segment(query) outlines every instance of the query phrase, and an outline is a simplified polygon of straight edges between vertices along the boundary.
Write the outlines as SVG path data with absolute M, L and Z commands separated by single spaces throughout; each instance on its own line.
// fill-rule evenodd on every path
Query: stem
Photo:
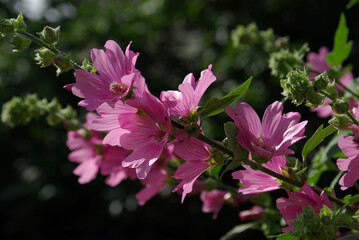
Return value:
M 248 160 L 244 164 L 251 166 L 253 169 L 261 171 L 269 175 L 286 182 L 293 185 L 301 188 L 303 185 L 303 183 L 287 177 L 277 173 L 267 168 L 266 168 L 259 164 Z M 215 148 L 216 148 L 232 157 L 234 157 L 234 153 L 232 151 L 221 144 L 201 134 L 199 134 L 198 139 L 210 145 Z M 355 212 L 354 208 L 346 205 L 345 203 L 338 199 L 329 195 L 328 194 L 328 198 L 333 202 L 334 202 L 340 206 L 345 206 L 352 211 Z M 179 129 L 184 129 L 184 126 L 177 122 L 171 119 L 171 123 L 176 127 Z M 313 187 L 313 189 L 319 196 L 323 190 L 317 187 Z
M 25 36 L 32 40 L 34 42 L 41 46 L 46 48 L 50 50 L 54 55 L 61 53 L 60 51 L 46 43 L 41 39 L 35 36 L 28 32 L 20 30 L 16 31 L 16 32 Z M 72 65 L 73 63 L 74 69 L 81 69 L 81 66 L 74 61 L 72 59 L 71 61 Z
M 339 85 L 344 89 L 350 93 L 356 98 L 359 99 L 359 95 L 350 89 L 348 88 L 339 81 L 335 81 L 335 83 Z
M 346 114 L 353 122 L 354 123 L 358 126 L 359 126 L 359 123 L 352 114 L 353 113 L 347 112 Z
M 334 98 L 325 92 L 321 90 L 319 91 L 318 92 L 322 94 L 326 97 L 330 99 L 331 99 L 334 103 L 335 99 L 332 99 Z

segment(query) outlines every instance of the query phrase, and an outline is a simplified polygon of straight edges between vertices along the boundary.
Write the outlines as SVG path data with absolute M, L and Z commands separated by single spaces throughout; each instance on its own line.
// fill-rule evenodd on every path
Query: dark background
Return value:
M 252 87 L 242 100 L 252 105 L 261 116 L 267 106 L 274 101 L 281 99 L 279 80 L 271 77 L 267 68 L 267 56 L 260 47 L 244 50 L 233 48 L 229 33 L 239 24 L 256 23 L 260 31 L 271 27 L 277 36 L 289 36 L 292 48 L 308 41 L 311 51 L 317 52 L 321 46 L 332 47 L 333 37 L 341 12 L 345 12 L 350 30 L 349 38 L 354 41 L 353 51 L 348 61 L 353 65 L 354 75 L 358 73 L 358 41 L 359 37 L 358 16 L 359 5 L 345 11 L 348 1 L 338 0 L 250 0 L 245 1 L 231 0 L 216 1 L 184 0 L 179 1 L 161 0 L 80 0 L 66 1 L 58 0 L 26 1 L 0 0 L 0 17 L 5 18 L 15 17 L 22 10 L 30 33 L 40 32 L 46 24 L 53 27 L 61 26 L 61 39 L 59 47 L 62 51 L 71 52 L 74 59 L 80 63 L 84 57 L 89 58 L 90 48 L 102 48 L 108 38 L 117 41 L 123 49 L 132 40 L 131 50 L 141 52 L 136 65 L 145 77 L 150 90 L 158 97 L 161 90 L 175 89 L 188 73 L 193 72 L 197 78 L 201 70 L 212 64 L 217 81 L 206 93 L 205 98 L 224 95 L 253 75 Z M 144 206 L 138 207 L 134 196 L 142 187 L 139 183 L 127 181 L 114 188 L 107 186 L 101 176 L 86 185 L 80 185 L 71 171 L 77 166 L 67 160 L 66 131 L 61 127 L 49 127 L 44 119 L 40 119 L 13 129 L 0 123 L 1 152 L 0 183 L 0 239 L 218 239 L 240 222 L 238 215 L 239 209 L 246 209 L 246 204 L 237 208 L 226 206 L 220 212 L 217 220 L 212 221 L 212 215 L 201 213 L 201 202 L 197 196 L 188 197 L 182 205 L 178 194 L 170 194 L 171 189 L 166 189 Z M 61 87 L 74 81 L 73 73 L 69 72 L 55 78 L 55 67 L 40 69 L 33 59 L 35 45 L 22 52 L 12 53 L 7 39 L 0 39 L 0 105 L 16 96 L 23 96 L 29 93 L 37 93 L 40 98 L 57 98 L 64 106 L 69 103 L 75 108 L 79 99 Z M 204 123 L 204 132 L 220 141 L 223 137 L 222 122 L 229 120 L 223 113 Z M 319 119 L 302 106 L 297 108 L 288 102 L 285 106 L 285 111 L 300 111 L 304 119 L 310 120 L 305 135 L 310 136 L 325 119 Z M 236 239 L 262 239 L 259 233 L 254 230 Z M 77 107 L 79 114 L 83 119 L 85 111 Z M 281 191 L 277 195 L 286 195 Z

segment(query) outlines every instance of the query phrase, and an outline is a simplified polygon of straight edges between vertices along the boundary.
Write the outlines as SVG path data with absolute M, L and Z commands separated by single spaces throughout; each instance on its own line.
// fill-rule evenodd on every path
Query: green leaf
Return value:
M 337 29 L 335 33 L 334 42 L 334 49 L 331 53 L 327 54 L 326 59 L 328 63 L 332 66 L 334 66 L 341 65 L 344 60 L 348 57 L 351 51 L 352 47 L 352 41 L 351 41 L 347 43 L 348 38 L 349 30 L 346 24 L 345 14 L 344 16 L 343 12 L 341 15 L 339 24 Z
M 338 141 L 339 137 L 344 136 L 350 134 L 351 131 L 342 131 L 341 133 L 333 137 L 329 143 L 327 144 L 325 148 L 323 147 L 316 153 L 311 162 L 311 167 L 309 168 L 307 181 L 309 185 L 316 185 L 318 181 L 322 174 L 326 171 L 338 171 L 338 170 L 337 166 L 333 163 L 332 159 L 337 159 L 339 155 L 339 153 L 342 153 L 338 146 Z M 334 185 L 335 178 L 334 178 L 332 182 Z M 346 158 L 345 154 L 343 158 Z
M 351 0 L 346 6 L 347 9 L 349 9 L 358 3 L 359 3 L 359 0 Z
M 287 233 L 285 233 L 278 236 L 276 240 L 298 240 L 298 239 L 292 236 L 290 232 Z
M 349 195 L 346 196 L 343 200 L 343 202 L 349 205 L 351 205 L 358 201 L 359 201 L 359 194 L 353 196 L 349 194 Z
M 243 224 L 235 226 L 235 227 L 228 232 L 223 236 L 219 239 L 222 240 L 229 240 L 241 233 L 245 231 L 254 227 L 258 222 L 251 222 L 249 223 Z M 295 240 L 294 238 L 293 240 Z
M 321 125 L 316 131 L 313 135 L 306 143 L 303 148 L 302 153 L 303 158 L 305 158 L 308 154 L 310 152 L 321 143 L 324 139 L 325 138 L 337 131 L 337 129 L 331 125 L 330 125 L 323 129 L 323 125 Z
M 246 93 L 251 83 L 252 79 L 252 77 L 245 82 L 234 90 L 225 96 L 219 99 L 218 98 L 214 98 L 207 102 L 203 108 L 201 112 L 201 116 L 203 117 L 207 117 L 216 115 L 222 112 L 223 112 L 224 108 L 230 105 L 235 102 Z

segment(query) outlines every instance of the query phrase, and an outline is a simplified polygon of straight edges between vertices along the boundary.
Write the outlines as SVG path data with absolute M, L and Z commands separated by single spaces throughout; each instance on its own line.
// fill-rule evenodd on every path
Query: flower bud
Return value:
M 7 36 L 14 33 L 14 28 L 13 23 L 14 19 L 0 19 L 0 36 L 3 37 Z
M 17 34 L 15 34 L 12 38 L 11 44 L 13 45 L 13 50 L 14 52 L 25 49 L 31 44 L 31 40 L 24 36 Z
M 329 83 L 331 84 L 328 84 L 326 88 L 323 90 L 331 99 L 335 99 L 338 98 L 337 90 L 334 83 Z
M 323 102 L 324 98 L 324 97 L 317 93 L 313 87 L 308 87 L 305 92 L 305 95 L 307 100 L 306 105 L 310 107 L 314 107 L 315 108 Z
M 327 76 L 326 72 L 324 72 L 314 78 L 313 80 L 313 84 L 316 89 L 318 90 L 322 90 L 326 88 L 329 82 L 328 76 Z
M 93 64 L 90 63 L 87 58 L 85 58 L 82 64 L 81 68 L 86 71 L 88 72 L 95 73 L 96 71 L 95 66 L 94 68 Z
M 349 126 L 353 124 L 352 120 L 346 115 L 338 114 L 333 117 L 333 118 L 329 120 L 329 124 L 340 130 L 345 129 Z
M 13 24 L 15 30 L 19 30 L 26 31 L 27 27 L 23 19 L 22 13 L 20 13 L 17 18 L 18 19 L 14 19 Z
M 59 38 L 60 31 L 60 27 L 54 28 L 53 28 L 46 26 L 41 32 L 37 33 L 41 38 L 42 40 L 48 44 L 56 44 L 58 42 Z
M 308 87 L 312 87 L 312 85 L 307 76 L 306 72 L 298 70 L 294 71 L 290 71 L 287 75 L 286 79 L 282 79 L 281 81 L 281 85 L 283 89 L 282 95 L 292 100 L 292 102 L 298 105 L 302 104 L 306 98 L 306 92 Z
M 37 64 L 42 65 L 39 67 L 46 67 L 53 64 L 54 62 L 54 58 L 55 54 L 50 51 L 49 49 L 45 48 L 41 48 L 36 50 L 35 51 L 36 53 L 35 58 L 36 62 L 37 60 Z
M 63 72 L 66 72 L 73 68 L 73 66 L 71 62 L 71 59 L 69 54 L 61 53 L 59 54 L 57 54 L 54 58 L 54 63 L 57 68 L 57 76 Z
M 335 113 L 339 114 L 343 114 L 349 111 L 349 104 L 347 99 L 345 98 L 341 98 L 339 99 L 338 99 L 333 103 L 332 108 Z

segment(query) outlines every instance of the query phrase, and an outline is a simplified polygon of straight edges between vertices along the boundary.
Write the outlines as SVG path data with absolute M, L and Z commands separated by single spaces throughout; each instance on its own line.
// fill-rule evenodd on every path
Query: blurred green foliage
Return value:
M 161 90 L 176 89 L 178 85 L 190 71 L 197 75 L 211 63 L 218 81 L 206 92 L 205 101 L 213 97 L 222 97 L 237 87 L 252 75 L 254 77 L 250 88 L 242 100 L 248 102 L 261 114 L 272 101 L 281 99 L 279 79 L 271 76 L 268 67 L 268 49 L 263 47 L 259 41 L 249 47 L 238 48 L 233 45 L 230 33 L 240 25 L 255 24 L 264 37 L 289 36 L 291 49 L 297 49 L 307 41 L 312 51 L 317 51 L 320 46 L 332 47 L 334 34 L 340 14 L 345 9 L 346 1 L 304 0 L 261 0 L 245 1 L 185 0 L 181 1 L 161 0 L 45 0 L 38 1 L 22 0 L 0 0 L 0 18 L 12 18 L 23 12 L 28 31 L 33 33 L 40 32 L 45 25 L 53 27 L 62 26 L 58 49 L 69 53 L 79 64 L 86 58 L 90 59 L 90 48 L 102 48 L 107 39 L 114 39 L 123 49 L 132 40 L 131 50 L 140 53 L 137 64 L 153 93 L 158 96 Z M 242 204 L 238 210 L 227 206 L 220 212 L 217 221 L 212 221 L 211 216 L 201 213 L 201 203 L 198 197 L 188 198 L 181 206 L 179 197 L 168 189 L 142 207 L 137 207 L 134 195 L 141 187 L 137 182 L 126 182 L 115 188 L 107 187 L 101 177 L 86 185 L 79 185 L 71 172 L 76 166 L 67 160 L 68 150 L 65 145 L 66 133 L 63 127 L 49 127 L 42 117 L 26 127 L 10 128 L 0 123 L 2 157 L 0 203 L 0 239 L 114 239 L 218 239 L 234 226 L 239 224 L 238 211 L 249 207 Z M 55 67 L 40 68 L 33 59 L 38 46 L 32 44 L 28 50 L 13 53 L 7 38 L 0 40 L 0 101 L 1 105 L 15 96 L 23 97 L 27 94 L 36 93 L 40 99 L 56 97 L 61 105 L 71 104 L 83 119 L 85 111 L 76 106 L 79 99 L 62 88 L 66 84 L 74 82 L 73 72 L 67 72 L 55 78 Z M 229 119 L 223 113 L 207 120 L 203 126 L 205 133 L 219 140 L 223 138 L 223 127 L 219 124 Z M 354 18 L 358 7 L 354 6 L 346 15 L 351 37 L 354 42 L 359 39 L 359 29 Z M 304 119 L 318 119 L 304 107 L 296 108 L 288 102 L 284 111 L 302 111 Z M 348 58 L 354 67 L 359 65 L 358 48 L 354 43 L 352 55 Z M 306 130 L 306 136 L 311 136 L 321 122 L 313 120 Z M 258 232 L 250 231 L 245 234 L 244 239 L 265 239 Z M 224 176 L 225 180 L 230 180 L 231 176 Z M 284 194 L 274 192 L 275 197 Z

